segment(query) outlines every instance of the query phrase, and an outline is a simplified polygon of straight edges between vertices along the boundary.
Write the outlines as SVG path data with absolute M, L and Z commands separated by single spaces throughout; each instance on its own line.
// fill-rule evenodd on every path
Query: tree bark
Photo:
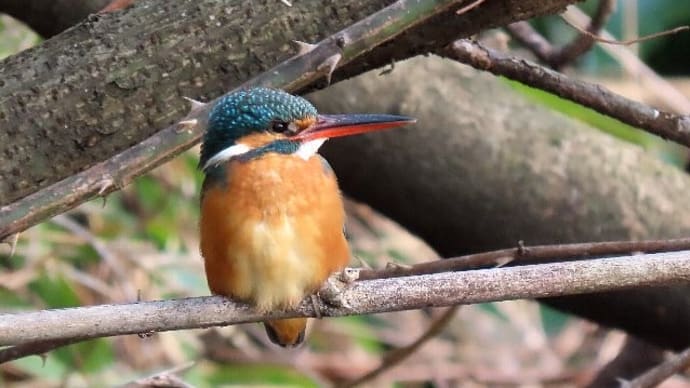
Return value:
M 370 73 L 309 96 L 323 112 L 380 112 L 404 114 L 418 118 L 417 126 L 364 136 L 332 140 L 323 150 L 347 194 L 374 207 L 420 236 L 444 257 L 515 246 L 520 239 L 527 244 L 675 237 L 690 234 L 690 204 L 687 200 L 690 178 L 678 169 L 660 162 L 636 146 L 620 141 L 580 123 L 528 102 L 497 79 L 450 61 L 432 58 L 397 63 L 394 71 L 386 76 Z M 549 299 L 545 302 L 603 324 L 622 328 L 642 338 L 665 347 L 680 349 L 690 344 L 690 285 Z
M 0 135 L 0 205 L 7 204 L 108 158 L 180 119 L 188 109 L 181 95 L 206 100 L 215 97 L 294 54 L 288 43 L 294 39 L 310 42 L 318 40 L 385 6 L 390 0 L 362 0 L 343 3 L 312 0 L 300 1 L 289 7 L 273 0 L 247 2 L 207 0 L 192 2 L 175 2 L 152 0 L 138 2 L 126 11 L 92 17 L 36 47 L 0 62 L 0 128 L 6 129 Z M 354 75 L 398 59 L 429 51 L 458 37 L 470 35 L 484 29 L 543 14 L 556 12 L 575 0 L 503 0 L 487 2 L 470 13 L 458 16 L 452 8 L 431 23 L 421 25 L 345 68 L 334 76 L 334 80 Z

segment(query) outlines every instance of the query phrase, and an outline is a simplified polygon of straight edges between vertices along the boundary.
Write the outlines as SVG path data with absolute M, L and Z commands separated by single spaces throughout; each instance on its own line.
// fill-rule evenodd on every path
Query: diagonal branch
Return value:
M 643 87 L 654 90 L 657 97 L 675 113 L 690 114 L 690 100 L 682 93 L 670 84 L 650 68 L 631 50 L 627 47 L 621 45 L 601 44 L 600 48 L 606 52 L 620 64 L 626 72 L 639 79 Z M 581 26 L 589 24 L 589 17 L 577 7 L 570 7 L 560 16 L 570 24 Z M 606 29 L 602 29 L 598 36 L 603 39 L 611 41 L 618 40 L 610 33 Z
M 289 7 L 272 0 L 248 2 L 201 0 L 194 2 L 171 2 L 163 0 L 150 0 L 136 3 L 125 11 L 93 16 L 34 48 L 4 59 L 0 68 L 0 125 L 8 130 L 0 133 L 0 208 L 115 156 L 176 122 L 187 112 L 182 96 L 210 100 L 284 61 L 289 54 L 289 42 L 293 40 L 321 41 L 388 5 L 399 12 L 389 14 L 390 19 L 369 19 L 371 35 L 354 43 L 346 38 L 336 43 L 345 47 L 343 55 L 346 63 L 355 50 L 361 54 L 333 74 L 333 80 L 337 81 L 392 62 L 422 54 L 483 30 L 540 15 L 559 12 L 574 0 L 489 0 L 466 15 L 457 15 L 455 11 L 469 0 L 418 1 L 364 0 L 324 3 L 318 0 L 302 0 Z M 338 52 L 333 52 L 330 61 L 312 63 L 311 71 L 333 62 Z M 380 38 L 385 35 L 394 38 L 379 46 Z M 309 83 L 309 89 L 324 87 L 324 83 Z
M 506 26 L 507 31 L 518 41 L 530 49 L 542 62 L 546 63 L 551 67 L 557 70 L 572 62 L 586 52 L 591 49 L 595 42 L 596 36 L 603 27 L 613 11 L 614 3 L 612 0 L 600 0 L 595 13 L 586 29 L 580 30 L 581 34 L 574 38 L 571 42 L 560 48 L 556 48 L 538 32 L 526 21 L 519 22 Z
M 442 313 L 440 317 L 436 318 L 429 327 L 425 330 L 423 334 L 414 341 L 406 346 L 394 349 L 385 354 L 383 360 L 379 366 L 361 376 L 345 382 L 337 387 L 341 388 L 347 388 L 361 385 L 366 382 L 372 381 L 383 373 L 398 365 L 409 357 L 431 339 L 440 334 L 448 325 L 457 312 L 459 307 L 454 306 L 447 309 Z
M 569 63 L 571 63 L 583 54 L 591 49 L 596 41 L 592 35 L 597 35 L 609 18 L 613 11 L 615 2 L 611 0 L 599 0 L 596 11 L 584 33 L 580 34 L 569 43 L 556 51 L 550 59 L 549 64 L 556 69 L 560 69 Z
M 621 382 L 621 387 L 630 388 L 648 388 L 657 386 L 670 377 L 675 374 L 683 371 L 690 367 L 690 349 L 686 349 L 668 360 L 649 370 L 643 374 L 630 381 L 625 381 Z
M 681 252 L 619 257 L 603 259 L 457 272 L 355 282 L 340 295 L 346 307 L 336 307 L 319 302 L 319 308 L 322 316 L 339 316 L 365 314 L 526 298 L 536 298 L 627 289 L 634 287 L 666 286 L 690 282 L 690 250 Z M 297 309 L 260 314 L 245 304 L 237 303 L 220 296 L 211 296 L 125 304 L 105 305 L 0 315 L 0 346 L 18 345 L 40 341 L 95 338 L 109 336 L 218 326 L 302 316 L 315 316 L 314 307 L 309 297 Z
M 103 162 L 0 209 L 0 241 L 45 219 L 65 211 L 93 197 L 105 195 L 126 185 L 133 179 L 161 164 L 197 143 L 204 129 L 202 125 L 185 126 L 174 124 L 140 143 Z M 258 76 L 240 87 L 262 85 L 293 91 L 302 89 L 325 75 L 329 77 L 333 70 L 350 62 L 386 41 L 446 10 L 459 1 L 422 2 L 407 0 L 402 0 L 323 40 L 303 54 L 293 57 Z M 202 122 L 208 113 L 209 106 L 194 109 L 185 120 Z
M 686 146 L 690 146 L 690 115 L 678 115 L 653 108 L 649 106 L 614 93 L 599 85 L 567 77 L 563 74 L 529 61 L 509 56 L 486 47 L 478 43 L 465 39 L 454 42 L 450 47 L 443 50 L 439 54 L 459 61 L 481 70 L 488 71 L 549 92 L 570 100 L 631 125 Z

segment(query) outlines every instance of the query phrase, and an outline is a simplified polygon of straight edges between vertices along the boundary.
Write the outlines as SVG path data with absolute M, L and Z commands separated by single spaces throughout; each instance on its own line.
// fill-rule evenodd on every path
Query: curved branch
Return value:
M 428 328 L 413 342 L 405 346 L 393 349 L 384 355 L 382 363 L 377 367 L 361 376 L 338 385 L 339 388 L 348 388 L 358 386 L 364 383 L 372 380 L 379 376 L 383 373 L 398 365 L 408 358 L 424 344 L 441 333 L 452 320 L 460 306 L 452 306 L 442 313 L 440 317 L 436 318 Z
M 592 48 L 595 42 L 595 37 L 603 27 L 613 11 L 614 2 L 611 0 L 599 0 L 597 9 L 586 30 L 574 38 L 571 42 L 560 48 L 556 48 L 538 32 L 526 21 L 519 22 L 506 26 L 506 29 L 511 35 L 514 38 L 533 52 L 539 60 L 558 70 L 570 63 Z
M 615 2 L 612 0 L 599 0 L 596 11 L 589 24 L 586 30 L 587 33 L 580 33 L 577 37 L 554 53 L 552 57 L 548 63 L 555 69 L 560 69 L 564 66 L 572 62 L 593 47 L 595 40 L 590 34 L 597 35 L 604 26 L 606 22 L 609 18 L 613 11 Z
M 319 302 L 320 315 L 328 317 L 387 312 L 525 298 L 536 298 L 626 289 L 637 287 L 665 286 L 690 282 L 690 250 L 681 252 L 619 257 L 593 260 L 435 274 L 354 282 L 339 295 L 344 307 L 336 307 Z M 20 345 L 32 342 L 83 339 L 119 335 L 208 327 L 295 317 L 316 316 L 311 298 L 307 298 L 299 307 L 293 310 L 260 314 L 245 304 L 237 303 L 221 296 L 211 296 L 127 304 L 103 305 L 0 315 L 0 346 Z

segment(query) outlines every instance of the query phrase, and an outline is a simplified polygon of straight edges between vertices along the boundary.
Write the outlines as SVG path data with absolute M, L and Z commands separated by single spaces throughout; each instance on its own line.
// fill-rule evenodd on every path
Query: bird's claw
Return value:
M 314 309 L 315 316 L 318 320 L 322 318 L 321 307 L 320 309 L 319 298 L 320 297 L 317 292 L 317 294 L 311 294 L 310 297 L 310 302 L 311 300 L 313 311 Z
M 335 273 L 328 278 L 318 293 L 319 297 L 327 304 L 337 308 L 351 309 L 352 307 L 348 301 L 344 296 L 343 293 L 353 282 L 359 278 L 359 269 L 355 268 L 345 268 L 343 271 Z
M 359 279 L 360 272 L 360 268 L 354 268 L 346 267 L 340 272 L 335 273 L 337 279 L 344 283 L 348 285 Z

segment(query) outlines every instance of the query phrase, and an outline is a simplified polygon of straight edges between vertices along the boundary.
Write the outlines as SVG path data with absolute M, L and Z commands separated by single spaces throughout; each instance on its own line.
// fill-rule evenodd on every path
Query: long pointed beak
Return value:
M 302 140 L 310 140 L 322 138 L 329 138 L 346 136 L 369 132 L 391 128 L 409 124 L 415 123 L 416 119 L 404 116 L 380 114 L 344 114 L 340 115 L 318 115 L 315 123 L 292 138 Z

